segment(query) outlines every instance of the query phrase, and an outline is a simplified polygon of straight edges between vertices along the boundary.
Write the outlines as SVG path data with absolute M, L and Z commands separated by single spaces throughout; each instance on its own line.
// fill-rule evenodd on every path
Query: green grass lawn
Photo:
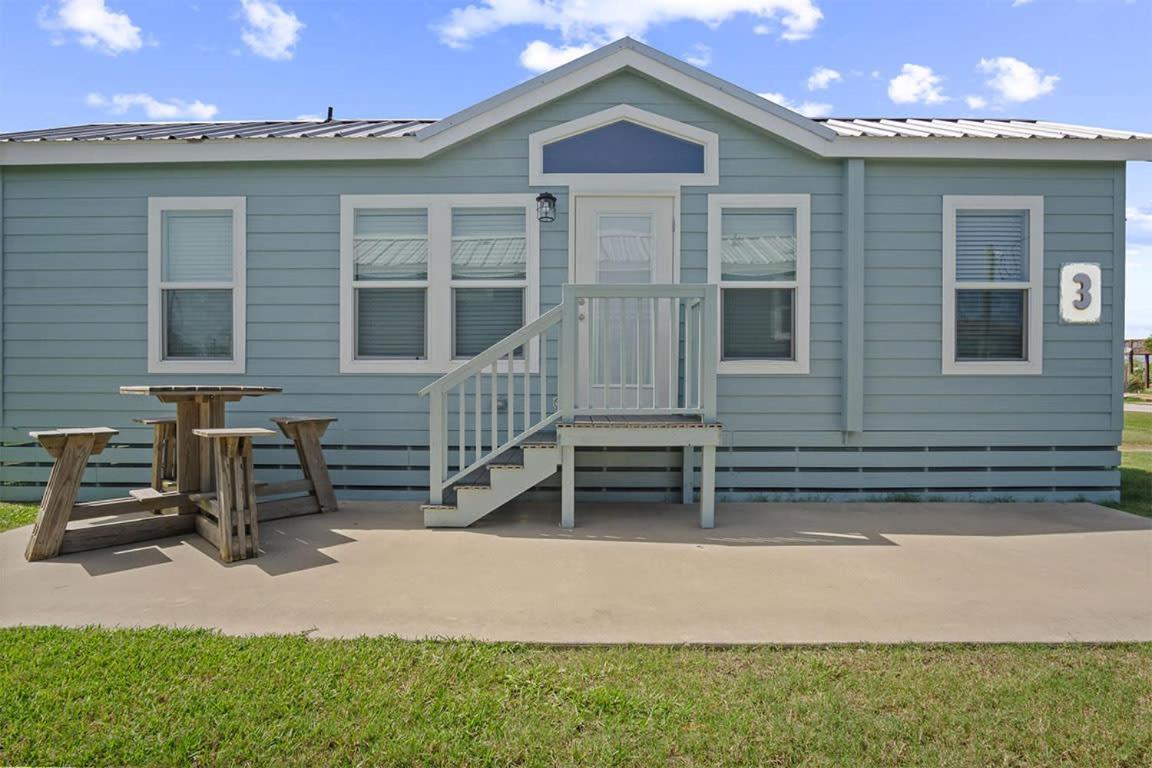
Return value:
M 938 766 L 1147 766 L 1152 758 L 1152 644 L 1108 646 L 933 646 L 709 649 L 632 647 L 565 649 L 498 644 L 406 642 L 391 639 L 311 640 L 299 636 L 231 638 L 201 631 L 25 628 L 0 631 L 0 764 L 190 765 L 707 766 L 933 765 Z
M 1126 446 L 1146 448 L 1152 449 L 1152 413 L 1137 412 L 1127 411 L 1125 415 L 1125 428 L 1123 434 L 1123 444 Z
M 25 505 L 0 502 L 0 531 L 32 524 L 36 518 L 37 507 L 33 505 Z

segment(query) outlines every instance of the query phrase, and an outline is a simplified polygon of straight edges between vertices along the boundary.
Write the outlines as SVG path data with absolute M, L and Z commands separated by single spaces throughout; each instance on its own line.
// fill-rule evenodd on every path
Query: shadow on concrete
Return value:
M 736 547 L 859 546 L 900 546 L 893 537 L 919 536 L 998 537 L 1145 530 L 1152 529 L 1152 520 L 1089 503 L 745 503 L 717 505 L 716 528 L 707 531 L 698 527 L 698 507 L 674 504 L 578 503 L 575 530 L 559 529 L 559 504 L 546 502 L 510 503 L 468 528 L 428 530 L 428 536 L 464 535 L 564 541 L 590 541 Z M 356 531 L 422 531 L 423 521 L 418 502 L 345 502 L 340 511 L 261 523 L 260 558 L 218 565 L 223 568 L 257 568 L 272 577 L 338 564 L 325 550 L 357 542 Z M 148 543 L 63 556 L 48 562 L 80 564 L 93 577 L 172 562 L 163 549 L 188 544 L 215 561 L 218 552 L 199 536 L 189 534 Z

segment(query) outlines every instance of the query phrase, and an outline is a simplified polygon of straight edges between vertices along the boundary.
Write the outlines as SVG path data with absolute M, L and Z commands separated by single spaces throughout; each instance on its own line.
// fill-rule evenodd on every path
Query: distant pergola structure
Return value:
M 1126 340 L 1124 350 L 1128 360 L 1129 373 L 1135 372 L 1135 362 L 1137 357 L 1143 357 L 1144 369 L 1144 386 L 1146 390 L 1152 388 L 1152 366 L 1150 366 L 1150 359 L 1152 359 L 1152 346 L 1150 346 L 1148 340 Z

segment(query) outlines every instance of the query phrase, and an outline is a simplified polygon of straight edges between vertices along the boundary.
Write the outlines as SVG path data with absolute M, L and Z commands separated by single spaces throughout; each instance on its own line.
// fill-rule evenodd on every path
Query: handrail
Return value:
M 471 359 L 461 363 L 455 368 L 421 389 L 418 394 L 425 397 L 434 389 L 448 389 L 465 380 L 478 371 L 498 361 L 509 353 L 529 342 L 543 331 L 560 322 L 562 317 L 562 306 L 556 306 Z

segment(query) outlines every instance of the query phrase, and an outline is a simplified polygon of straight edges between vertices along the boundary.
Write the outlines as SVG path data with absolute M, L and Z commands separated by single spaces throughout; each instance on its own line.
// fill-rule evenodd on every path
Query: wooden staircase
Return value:
M 564 285 L 563 302 L 419 391 L 429 398 L 429 502 L 422 507 L 426 527 L 466 527 L 561 471 L 561 527 L 573 527 L 575 502 L 575 451 L 581 447 L 681 446 L 684 450 L 684 497 L 687 504 L 694 495 L 694 451 L 701 451 L 701 526 L 713 525 L 715 458 L 721 427 L 715 420 L 719 290 L 715 285 L 654 284 Z M 604 372 L 612 362 L 617 366 L 611 379 Z M 629 307 L 629 313 L 612 310 Z
M 558 471 L 561 459 L 561 452 L 552 433 L 510 449 L 493 458 L 489 463 L 472 471 L 445 489 L 442 503 L 423 505 L 425 527 L 466 527 L 529 490 Z

